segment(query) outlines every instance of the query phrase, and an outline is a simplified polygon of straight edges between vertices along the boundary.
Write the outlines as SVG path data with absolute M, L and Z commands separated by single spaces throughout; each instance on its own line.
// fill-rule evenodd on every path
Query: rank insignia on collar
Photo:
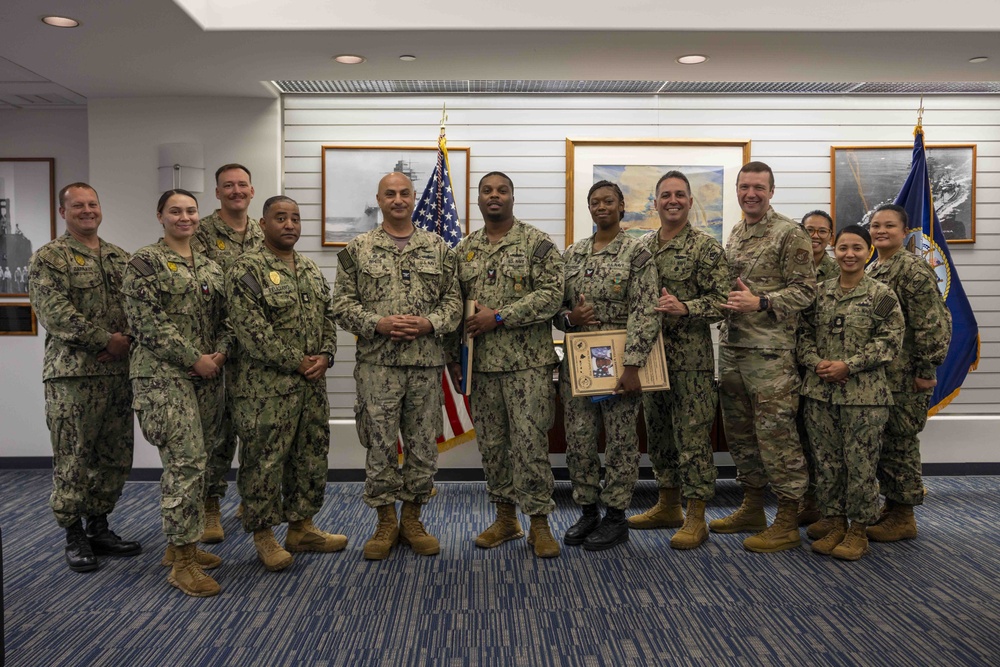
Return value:
M 217 246 L 219 250 L 225 250 L 226 246 L 225 242 L 221 239 L 218 239 L 216 243 Z
M 167 267 L 170 271 L 176 272 L 177 270 L 177 265 L 173 262 L 168 260 Z
M 269 274 L 269 278 L 271 282 L 275 285 L 279 285 L 281 281 L 281 277 L 279 273 L 275 271 L 271 271 Z
M 75 255 L 75 260 L 78 265 L 83 266 L 85 263 L 85 259 L 82 255 L 76 254 Z

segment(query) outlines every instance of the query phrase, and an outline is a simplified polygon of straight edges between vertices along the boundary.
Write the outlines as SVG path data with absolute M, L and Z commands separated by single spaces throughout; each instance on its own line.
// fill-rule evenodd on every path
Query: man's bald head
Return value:
M 393 172 L 386 175 L 380 180 L 377 195 L 377 202 L 383 214 L 383 220 L 395 229 L 400 231 L 409 229 L 415 203 L 415 194 L 411 179 L 403 173 Z

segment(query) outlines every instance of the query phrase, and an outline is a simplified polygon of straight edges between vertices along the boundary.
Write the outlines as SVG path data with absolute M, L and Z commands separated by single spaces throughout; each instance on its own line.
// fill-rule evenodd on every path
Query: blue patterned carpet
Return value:
M 929 478 L 927 504 L 918 510 L 919 540 L 875 546 L 864 560 L 849 564 L 813 554 L 807 547 L 772 555 L 748 553 L 741 548 L 742 535 L 714 536 L 700 549 L 681 553 L 667 547 L 671 531 L 632 532 L 629 544 L 600 554 L 565 547 L 561 559 L 537 560 L 523 539 L 489 551 L 475 548 L 472 538 L 491 521 L 483 483 L 443 483 L 425 513 L 427 527 L 442 540 L 442 555 L 424 559 L 401 547 L 384 563 L 364 562 L 360 548 L 374 526 L 374 512 L 362 505 L 360 484 L 331 484 L 317 525 L 349 534 L 349 548 L 338 554 L 303 554 L 283 573 L 268 573 L 256 562 L 251 539 L 238 530 L 233 489 L 223 505 L 227 541 L 210 549 L 226 561 L 213 573 L 224 589 L 218 598 L 192 599 L 171 588 L 159 563 L 164 543 L 159 532 L 157 484 L 130 481 L 111 525 L 120 535 L 143 542 L 146 553 L 133 559 L 103 560 L 99 572 L 71 573 L 63 563 L 63 536 L 46 508 L 50 477 L 45 472 L 0 471 L 0 523 L 3 533 L 7 665 L 17 666 L 426 665 L 925 665 L 1000 665 L 1000 477 Z M 559 483 L 553 525 L 560 536 L 577 517 L 566 483 Z M 710 518 L 722 516 L 739 503 L 735 482 L 719 481 L 719 495 L 709 508 Z M 656 500 L 654 484 L 642 482 L 632 505 L 643 509 Z

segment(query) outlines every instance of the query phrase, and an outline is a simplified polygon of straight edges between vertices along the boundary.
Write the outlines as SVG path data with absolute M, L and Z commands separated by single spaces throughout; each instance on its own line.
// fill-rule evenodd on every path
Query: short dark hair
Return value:
M 277 195 L 269 198 L 264 202 L 262 212 L 262 217 L 266 217 L 270 207 L 279 202 L 288 202 L 298 206 L 298 203 L 293 199 L 284 195 Z
M 831 233 L 835 228 L 831 215 L 825 211 L 817 209 L 809 212 L 802 217 L 800 224 L 803 228 L 807 219 L 814 216 L 818 216 L 827 220 L 829 224 Z
M 752 161 L 747 163 L 740 169 L 739 174 L 746 173 L 767 173 L 769 177 L 769 186 L 772 190 L 774 187 L 774 177 L 772 169 L 766 163 L 758 161 Z
M 682 172 L 678 170 L 671 170 L 662 175 L 657 182 L 654 188 L 654 195 L 658 194 L 659 187 L 662 183 L 664 181 L 671 178 L 675 178 L 684 181 L 687 187 L 688 195 L 691 195 L 691 186 L 688 177 Z
M 175 195 L 181 195 L 190 197 L 195 201 L 196 205 L 198 204 L 197 199 L 194 194 L 184 189 L 176 188 L 168 190 L 161 194 L 157 206 L 157 213 L 161 214 L 168 200 Z
M 590 198 L 596 190 L 606 187 L 613 189 L 620 202 L 624 205 L 625 201 L 624 196 L 620 188 L 617 184 L 607 180 L 602 180 L 595 183 L 590 189 L 587 196 L 588 203 Z
M 220 174 L 228 170 L 239 169 L 247 173 L 249 179 L 252 183 L 252 175 L 249 169 L 243 165 L 238 163 L 228 163 L 218 168 L 215 173 L 215 180 L 217 185 Z
M 854 234 L 862 238 L 865 242 L 868 248 L 871 248 L 872 244 L 871 237 L 869 231 L 859 224 L 852 224 L 846 226 L 837 233 L 836 238 L 838 241 L 843 234 Z
M 477 189 L 482 187 L 482 182 L 491 176 L 499 176 L 507 180 L 513 194 L 514 186 L 511 178 L 506 174 L 500 171 L 491 171 L 483 176 L 480 180 L 479 184 Z
M 64 209 L 67 192 L 71 189 L 87 189 L 97 194 L 96 190 L 90 185 L 84 182 L 75 182 L 63 187 L 58 194 L 59 207 Z
M 894 204 L 884 204 L 877 207 L 872 214 L 872 218 L 876 214 L 883 211 L 891 211 L 898 214 L 904 227 L 907 227 L 909 223 L 909 218 L 905 209 L 901 206 Z

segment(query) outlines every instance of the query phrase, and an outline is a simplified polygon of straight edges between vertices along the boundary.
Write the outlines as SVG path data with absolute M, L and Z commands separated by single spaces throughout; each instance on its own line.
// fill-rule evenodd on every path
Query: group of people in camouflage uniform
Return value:
M 798 225 L 770 207 L 775 181 L 768 165 L 751 161 L 738 173 L 737 196 L 743 215 L 725 245 L 690 225 L 691 185 L 684 173 L 670 170 L 654 187 L 660 227 L 637 239 L 621 229 L 625 200 L 618 185 L 603 180 L 590 188 L 587 204 L 597 231 L 560 254 L 549 236 L 513 216 L 514 184 L 506 174 L 490 171 L 478 184 L 478 203 L 485 225 L 450 249 L 441 238 L 412 224 L 415 190 L 407 175 L 392 172 L 379 181 L 377 199 L 384 221 L 340 251 L 333 293 L 317 265 L 293 250 L 301 231 L 298 204 L 283 195 L 266 200 L 259 223 L 247 215 L 254 192 L 248 168 L 228 163 L 215 172 L 220 209 L 200 220 L 195 195 L 180 189 L 165 192 L 156 207 L 164 238 L 130 255 L 96 235 L 102 218 L 97 192 L 84 182 L 63 187 L 58 200 L 68 231 L 32 257 L 29 283 L 33 306 L 47 332 L 43 375 L 54 466 L 51 508 L 67 535 L 66 562 L 76 572 L 97 569 L 97 555 L 131 556 L 142 552 L 138 543 L 121 539 L 107 525 L 133 461 L 132 408 L 163 463 L 161 510 L 170 583 L 191 596 L 215 596 L 220 587 L 206 572 L 222 562 L 196 545 L 224 540 L 219 505 L 239 437 L 241 519 L 265 568 L 278 572 L 293 563 L 292 551 L 342 551 L 348 538 L 322 531 L 311 522 L 324 500 L 329 432 L 325 371 L 334 363 L 337 324 L 357 337 L 355 414 L 359 439 L 367 451 L 364 502 L 377 512 L 377 527 L 362 549 L 365 559 L 382 560 L 401 542 L 420 555 L 439 554 L 440 544 L 421 522 L 421 509 L 435 493 L 436 438 L 442 431 L 442 371 L 461 385 L 460 340 L 471 339 L 471 410 L 495 519 L 474 541 L 483 549 L 524 537 L 517 508 L 531 517 L 527 541 L 543 559 L 561 554 L 547 518 L 554 508 L 548 436 L 555 414 L 553 326 L 567 332 L 625 329 L 626 342 L 614 394 L 599 401 L 571 395 L 565 358 L 559 374 L 573 499 L 583 513 L 562 542 L 602 551 L 627 541 L 630 529 L 678 528 L 669 545 L 691 550 L 716 533 L 751 532 L 743 546 L 764 553 L 798 547 L 803 523 L 817 552 L 855 561 L 869 543 L 916 537 L 913 507 L 923 501 L 918 435 L 926 421 L 929 394 L 950 338 L 950 319 L 928 264 L 903 248 L 908 221 L 901 207 L 882 206 L 867 229 L 853 224 L 836 234 L 833 261 L 826 252 L 835 231 L 829 215 L 815 210 Z M 745 498 L 733 514 L 706 523 L 705 508 L 716 490 L 711 432 L 718 405 Z M 626 519 L 639 466 L 636 421 L 642 406 L 659 499 L 651 509 Z M 670 374 L 670 391 L 643 393 L 638 373 L 661 332 Z M 762 501 L 768 485 L 778 497 L 777 516 L 768 527 Z M 711 325 L 721 321 L 717 384 Z M 288 521 L 285 545 L 278 545 L 272 527 Z M 606 444 L 603 471 L 597 442 L 603 426 Z

